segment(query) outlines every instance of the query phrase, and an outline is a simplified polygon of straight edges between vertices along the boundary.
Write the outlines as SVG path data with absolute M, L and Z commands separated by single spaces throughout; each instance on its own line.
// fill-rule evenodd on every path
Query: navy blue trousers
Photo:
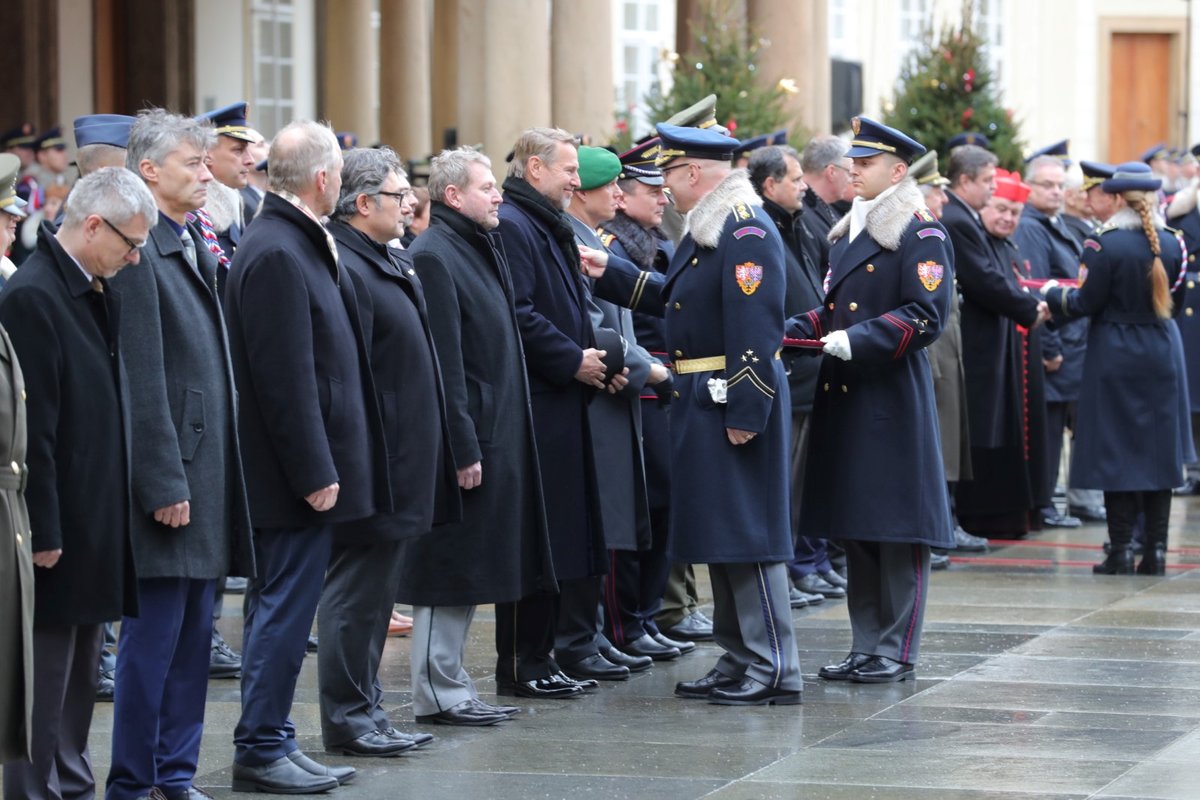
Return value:
M 155 785 L 171 797 L 188 791 L 198 764 L 207 690 L 215 581 L 178 578 L 138 579 L 139 616 L 123 618 L 116 662 L 111 766 L 105 796 L 111 800 L 130 800 L 146 796 Z
M 333 527 L 327 525 L 301 528 L 262 528 L 256 530 L 255 547 L 259 577 L 247 586 L 241 691 L 242 714 L 234 733 L 236 763 L 248 766 L 260 766 L 279 759 L 297 749 L 294 726 L 289 717 L 297 681 L 330 558 Z

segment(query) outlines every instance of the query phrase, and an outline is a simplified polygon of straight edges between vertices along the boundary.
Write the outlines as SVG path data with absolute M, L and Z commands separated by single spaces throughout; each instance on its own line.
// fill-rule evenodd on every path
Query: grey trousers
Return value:
M 930 575 L 930 550 L 927 545 L 907 543 L 889 543 L 845 540 L 843 544 L 847 555 L 848 581 L 847 597 L 852 633 L 852 652 L 884 657 L 911 664 L 917 662 Z
M 95 700 L 103 625 L 88 625 L 35 627 L 33 641 L 34 694 L 31 761 L 11 762 L 3 766 L 4 800 L 92 800 L 95 796 L 95 782 L 87 744 Z
M 478 697 L 474 684 L 464 667 L 466 645 L 470 626 L 476 611 L 476 606 L 414 606 L 411 658 L 410 656 L 413 708 L 416 716 L 432 715 Z
M 780 563 L 709 564 L 714 601 L 714 639 L 725 651 L 715 668 L 724 675 L 735 678 L 746 676 L 770 687 L 790 691 L 800 691 L 803 687 L 789 598 L 789 582 L 785 563 Z
M 391 727 L 383 706 L 383 692 L 378 679 L 379 667 L 397 591 L 400 567 L 399 542 L 388 542 L 367 546 L 333 547 L 317 614 L 319 646 L 317 657 L 320 712 L 323 743 L 327 746 L 340 745 L 372 731 Z

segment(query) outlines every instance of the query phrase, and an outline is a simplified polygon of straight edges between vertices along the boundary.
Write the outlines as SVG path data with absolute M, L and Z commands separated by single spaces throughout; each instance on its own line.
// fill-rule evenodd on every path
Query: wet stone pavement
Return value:
M 438 737 L 432 745 L 393 759 L 349 759 L 323 755 L 319 734 L 315 657 L 306 658 L 293 712 L 302 748 L 322 761 L 357 766 L 359 777 L 329 797 L 471 800 L 546 798 L 721 798 L 991 800 L 1026 798 L 1200 798 L 1200 499 L 1177 498 L 1173 504 L 1168 574 L 1163 578 L 1092 576 L 1105 534 L 1102 524 L 1036 534 L 1024 541 L 996 543 L 987 555 L 955 557 L 950 570 L 933 575 L 918 680 L 884 687 L 823 682 L 816 677 L 818 666 L 840 660 L 850 644 L 845 601 L 832 601 L 794 614 L 805 679 L 803 706 L 743 709 L 677 699 L 671 694 L 676 681 L 701 676 L 718 654 L 712 644 L 621 683 L 609 683 L 579 700 L 513 701 L 524 709 L 514 720 L 493 728 L 421 727 Z M 238 682 L 211 682 L 198 784 L 218 798 L 238 796 L 230 792 L 231 734 L 239 712 Z M 390 639 L 383 664 L 388 708 L 397 727 L 412 731 L 408 639 Z M 492 607 L 483 607 L 477 617 L 469 647 L 469 667 L 486 699 L 494 701 Z M 91 741 L 98 782 L 103 786 L 110 744 L 111 704 L 97 707 Z M 226 597 L 225 636 L 240 647 L 240 596 Z

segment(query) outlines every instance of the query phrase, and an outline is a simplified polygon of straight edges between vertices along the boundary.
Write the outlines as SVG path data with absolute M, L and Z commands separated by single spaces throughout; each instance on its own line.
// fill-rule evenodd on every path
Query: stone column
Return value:
M 550 26 L 547 0 L 470 0 L 471 6 L 478 2 L 483 8 L 483 74 L 462 72 L 460 86 L 464 90 L 481 78 L 482 96 L 475 101 L 467 91 L 460 95 L 460 107 L 475 102 L 482 117 L 482 141 L 485 153 L 492 159 L 495 173 L 502 176 L 506 170 L 505 157 L 520 133 L 528 127 L 551 125 Z M 465 15 L 460 20 L 460 32 L 469 27 Z
M 434 0 L 432 27 L 432 73 L 430 77 L 431 112 L 431 128 L 430 132 L 432 151 L 439 152 L 444 145 L 444 133 L 446 129 L 459 127 L 458 111 L 459 51 L 458 45 L 460 4 L 459 0 Z M 463 142 L 460 131 L 459 143 Z
M 758 51 L 758 79 L 764 87 L 775 87 L 780 79 L 792 79 L 799 91 L 786 97 L 784 108 L 790 119 L 793 132 L 798 124 L 810 135 L 827 133 L 831 123 L 831 65 L 828 46 L 828 13 L 827 0 L 808 0 L 800 4 L 793 0 L 747 0 L 748 20 L 752 34 L 770 40 L 771 46 Z
M 336 130 L 353 131 L 358 137 L 360 145 L 368 145 L 378 140 L 379 132 L 376 110 L 379 83 L 373 59 L 377 50 L 377 39 L 371 25 L 372 0 L 339 0 L 326 3 L 324 16 L 323 103 L 322 115 L 329 120 Z
M 614 131 L 614 97 L 612 51 L 612 35 L 613 29 L 611 0 L 553 0 L 550 37 L 551 53 L 551 107 L 554 124 L 575 133 L 590 134 L 596 142 L 605 142 Z
M 431 0 L 380 0 L 379 65 L 379 114 L 380 140 L 392 147 L 405 159 L 421 159 L 432 153 L 431 132 L 432 110 L 430 39 L 432 33 Z

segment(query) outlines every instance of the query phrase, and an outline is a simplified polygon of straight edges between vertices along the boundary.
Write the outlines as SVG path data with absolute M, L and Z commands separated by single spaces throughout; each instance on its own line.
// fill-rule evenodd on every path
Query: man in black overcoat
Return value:
M 296 683 L 330 557 L 334 525 L 363 519 L 391 508 L 382 422 L 370 371 L 366 339 L 360 323 L 354 280 L 338 260 L 336 245 L 320 220 L 333 210 L 340 187 L 341 153 L 331 130 L 316 123 L 301 120 L 285 127 L 271 143 L 271 188 L 256 221 L 243 238 L 226 286 L 227 323 L 240 402 L 239 431 L 256 543 L 257 580 L 248 588 L 243 653 L 242 714 L 234 733 L 236 747 L 232 779 L 234 790 L 303 793 L 325 792 L 354 775 L 350 768 L 327 768 L 300 752 L 289 716 Z
M 119 348 L 120 294 L 107 282 L 124 267 L 137 263 L 158 211 L 142 180 L 123 168 L 109 167 L 78 181 L 67 201 L 65 221 L 56 234 L 43 225 L 36 250 L 0 294 L 0 323 L 7 329 L 24 370 L 28 401 L 28 466 L 12 462 L 12 474 L 25 481 L 31 529 L 17 535 L 31 537 L 35 569 L 34 694 L 31 760 L 4 766 L 5 800 L 93 796 L 94 780 L 86 744 L 95 700 L 102 624 L 136 613 L 135 575 L 129 539 L 129 395 Z

